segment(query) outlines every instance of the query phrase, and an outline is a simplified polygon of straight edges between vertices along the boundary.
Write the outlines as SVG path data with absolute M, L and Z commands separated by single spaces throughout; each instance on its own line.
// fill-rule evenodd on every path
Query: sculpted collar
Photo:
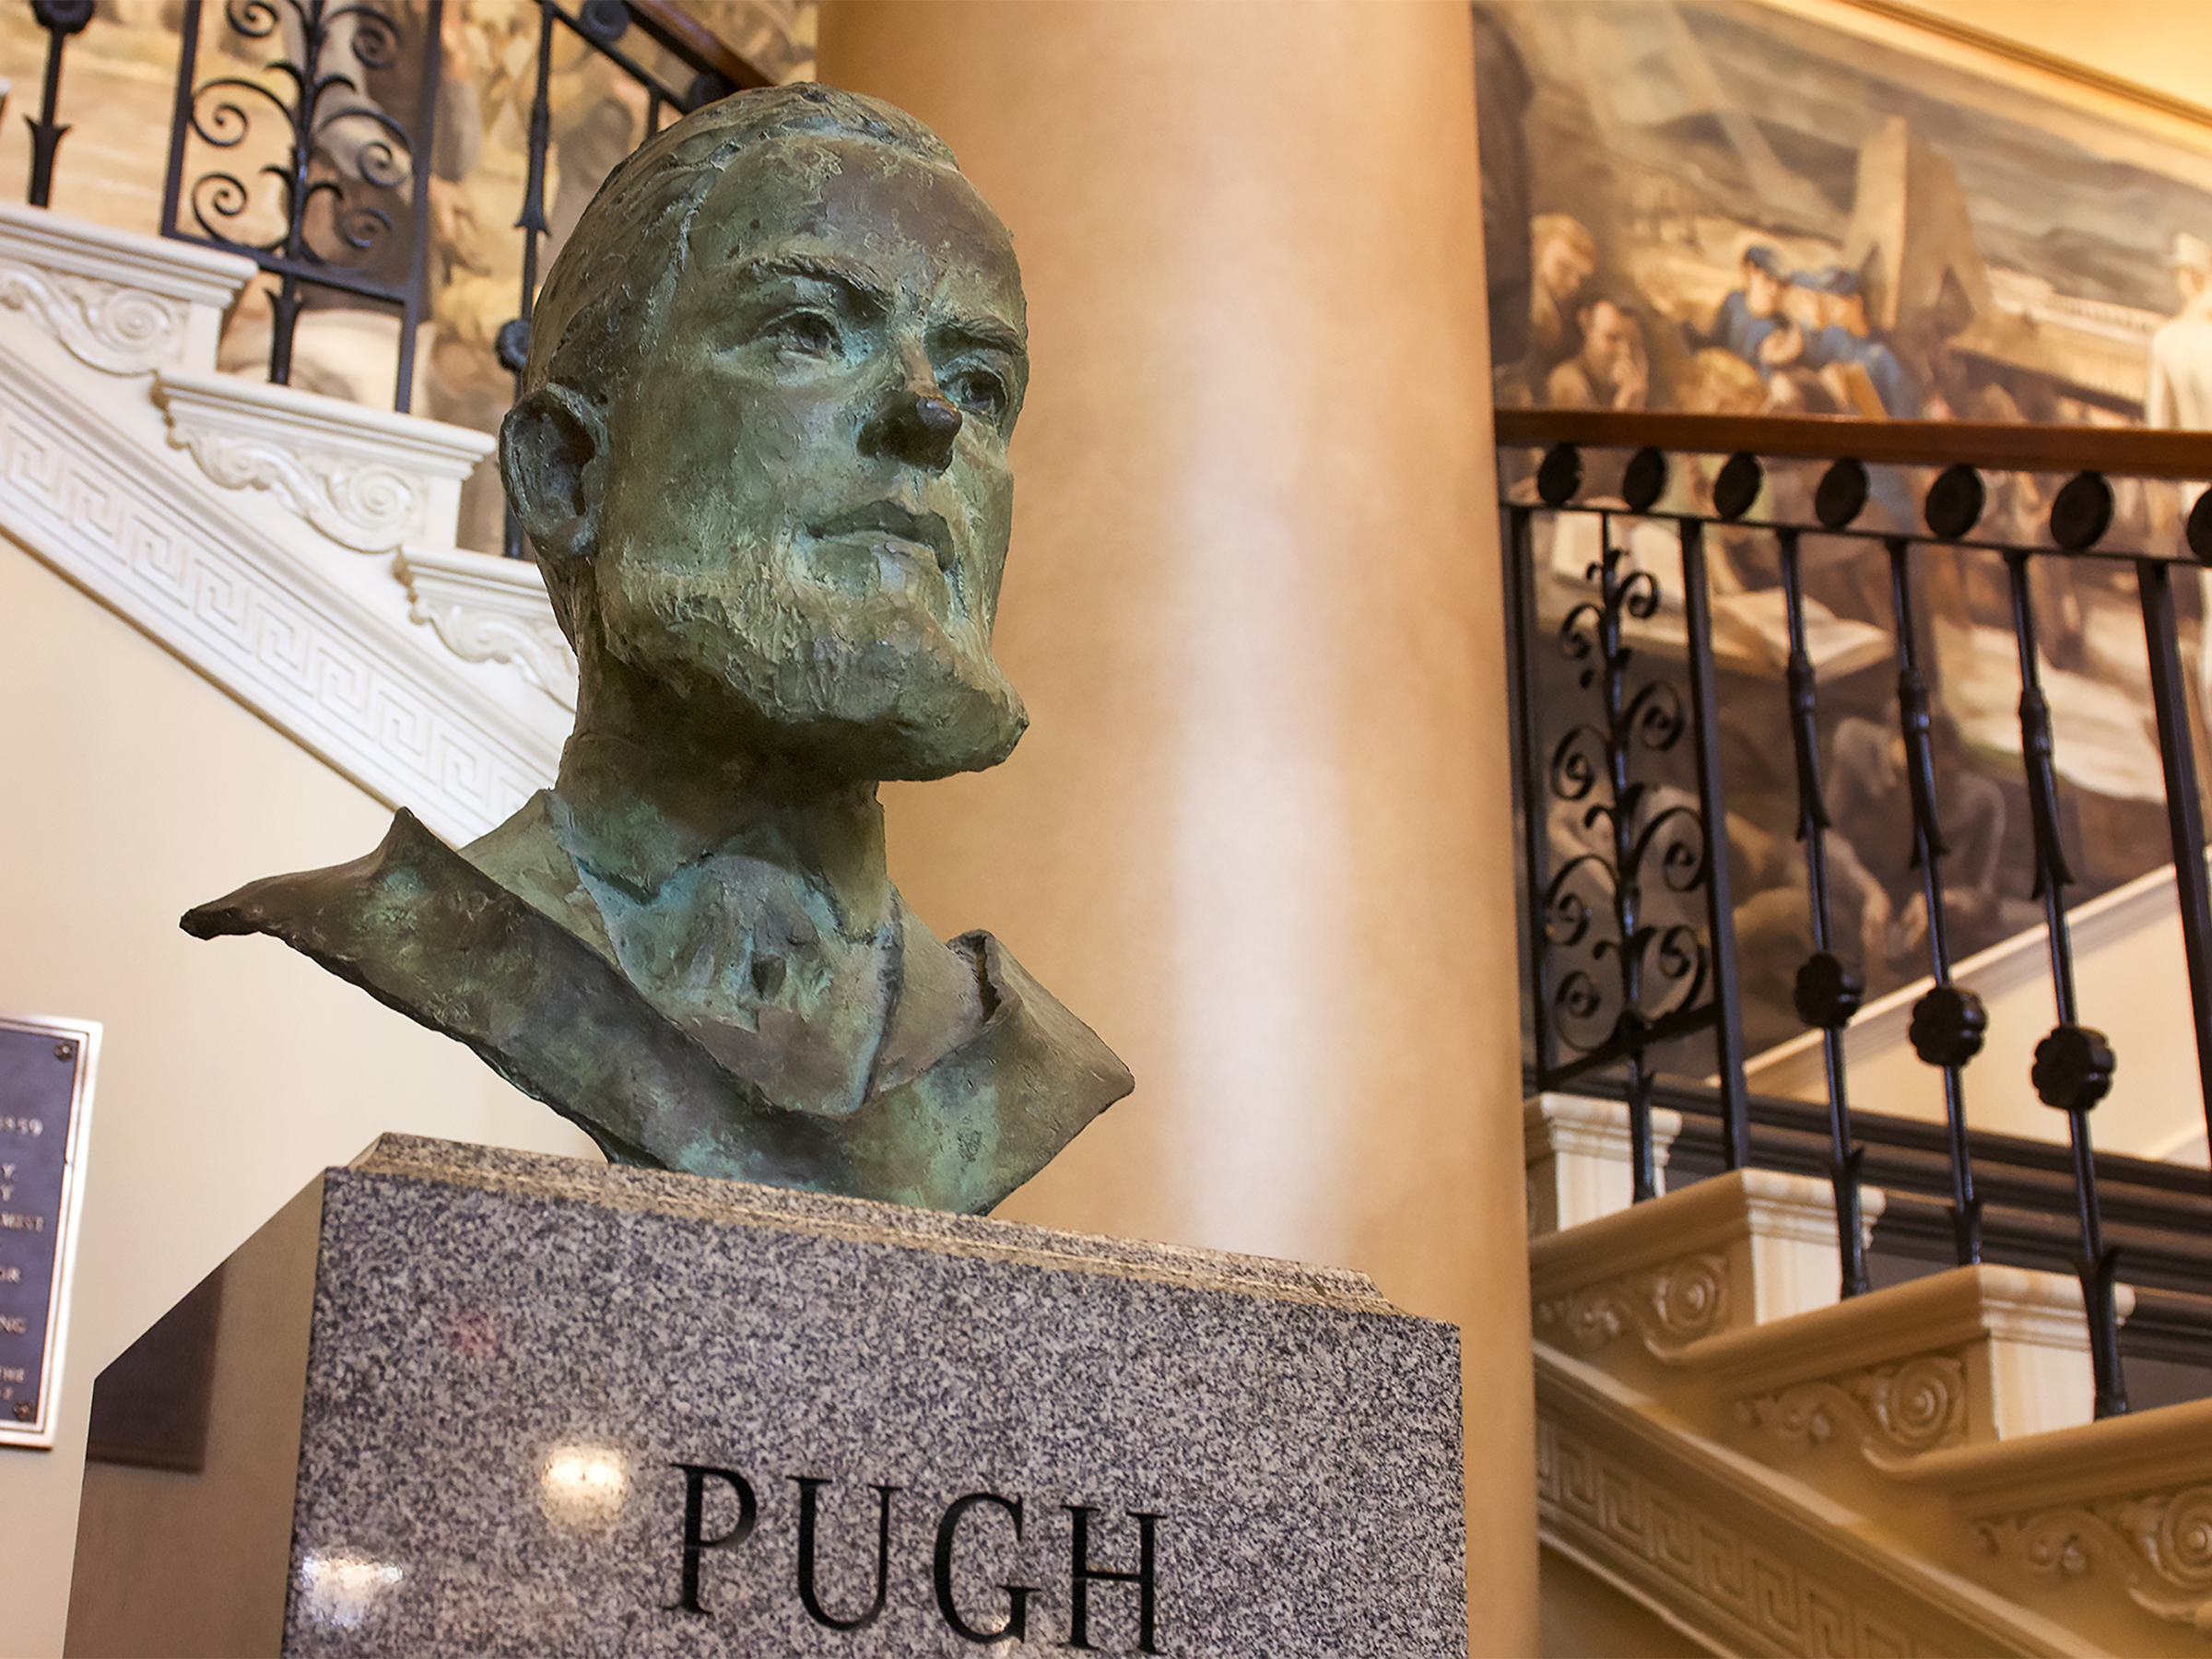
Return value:
M 1032 980 L 985 932 L 965 935 L 947 946 L 973 964 L 984 1000 L 982 1024 L 924 1071 L 871 1095 L 853 1116 L 827 1117 L 778 1106 L 665 1018 L 597 950 L 445 845 L 403 808 L 375 853 L 346 865 L 259 880 L 182 918 L 195 937 L 268 933 L 415 1020 L 465 1043 L 506 1079 L 584 1128 L 612 1160 L 968 1213 L 985 1213 L 1044 1166 L 1084 1125 L 1134 1087 L 1129 1072 L 1103 1042 Z

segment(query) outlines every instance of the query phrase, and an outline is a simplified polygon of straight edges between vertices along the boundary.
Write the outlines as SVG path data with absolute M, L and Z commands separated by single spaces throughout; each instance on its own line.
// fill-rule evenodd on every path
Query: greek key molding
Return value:
M 1967 1373 L 1963 1358 L 1952 1352 L 1914 1356 L 1900 1361 L 1850 1371 L 1734 1402 L 1735 1418 L 1746 1427 L 1761 1430 L 1800 1452 L 1848 1440 L 1876 1467 L 1893 1468 L 1921 1453 L 1967 1441 Z
M 188 451 L 208 479 L 226 488 L 263 488 L 331 540 L 358 552 L 394 552 L 406 543 L 448 547 L 453 543 L 461 483 L 497 443 L 489 435 L 229 376 L 162 373 L 154 394 L 169 420 L 169 444 Z
M 1644 1271 L 1601 1281 L 1535 1303 L 1535 1323 L 1541 1332 L 1564 1337 L 1584 1352 L 1601 1349 L 1632 1330 L 1655 1358 L 1675 1359 L 1690 1344 L 1726 1326 L 1729 1303 L 1729 1259 L 1724 1253 L 1687 1254 Z
M 1694 1606 L 1693 1623 L 1754 1635 L 1757 1643 L 1739 1650 L 1808 1655 L 1918 1655 L 1931 1651 L 1881 1609 L 1852 1595 L 1722 1517 L 1684 1500 L 1558 1423 L 1540 1416 L 1535 1429 L 1539 1522 L 1559 1538 L 1585 1544 L 1600 1559 L 1625 1556 Z
M 2194 1485 L 1978 1521 L 1975 1530 L 1984 1548 L 2024 1575 L 2047 1583 L 2118 1575 L 2128 1599 L 2145 1611 L 2212 1638 L 2212 1484 Z
M 534 562 L 471 552 L 406 549 L 394 566 L 410 596 L 410 618 L 431 627 L 453 653 L 468 661 L 508 663 L 565 711 L 574 712 L 578 698 L 578 667 L 575 655 L 554 616 L 540 572 Z
M 129 382 L 72 382 L 53 346 L 34 336 L 19 348 L 0 343 L 0 524 L 14 539 L 157 640 L 269 722 L 388 805 L 408 805 L 441 837 L 459 843 L 484 832 L 553 776 L 568 721 L 557 706 L 506 668 L 466 665 L 406 618 L 403 588 L 381 572 L 363 571 L 326 543 L 296 546 L 230 509 L 223 497 L 162 460 L 160 418 Z

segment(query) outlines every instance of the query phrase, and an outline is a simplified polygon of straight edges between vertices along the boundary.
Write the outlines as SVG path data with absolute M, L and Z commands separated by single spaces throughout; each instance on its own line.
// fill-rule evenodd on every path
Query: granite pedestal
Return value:
M 1458 1333 L 1395 1312 L 1359 1275 L 391 1135 L 347 1169 L 326 1171 L 226 1266 L 206 1468 L 195 1475 L 89 1466 L 71 1609 L 73 1653 L 839 1655 L 865 1659 L 1033 1650 L 1288 1659 L 1410 1659 L 1465 1653 Z

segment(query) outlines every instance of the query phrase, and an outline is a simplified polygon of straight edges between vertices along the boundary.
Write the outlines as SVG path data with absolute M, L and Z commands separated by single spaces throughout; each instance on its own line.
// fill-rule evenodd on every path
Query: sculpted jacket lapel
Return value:
M 982 1214 L 1036 1172 L 1077 1131 L 1133 1087 L 1128 1071 L 1096 1035 L 1049 996 L 984 933 L 954 941 L 978 962 L 988 1000 L 983 1028 L 927 1071 L 873 1098 L 851 1119 L 826 1118 L 780 1108 L 665 1018 L 599 952 L 448 848 L 403 808 L 376 852 L 347 865 L 263 879 L 186 914 L 182 924 L 198 938 L 267 933 L 422 1024 L 465 1042 L 510 1082 L 579 1124 L 613 1160 Z

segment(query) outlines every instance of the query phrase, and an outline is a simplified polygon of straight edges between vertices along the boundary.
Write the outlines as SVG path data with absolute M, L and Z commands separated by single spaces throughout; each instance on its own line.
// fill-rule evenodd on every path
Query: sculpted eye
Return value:
M 1002 421 L 1007 408 L 1008 395 L 1005 383 L 997 375 L 983 371 L 972 370 L 955 374 L 944 388 L 962 409 L 995 425 Z
M 798 311 L 781 315 L 767 326 L 766 335 L 781 349 L 809 356 L 828 357 L 836 354 L 841 343 L 838 328 L 831 319 L 818 312 Z

